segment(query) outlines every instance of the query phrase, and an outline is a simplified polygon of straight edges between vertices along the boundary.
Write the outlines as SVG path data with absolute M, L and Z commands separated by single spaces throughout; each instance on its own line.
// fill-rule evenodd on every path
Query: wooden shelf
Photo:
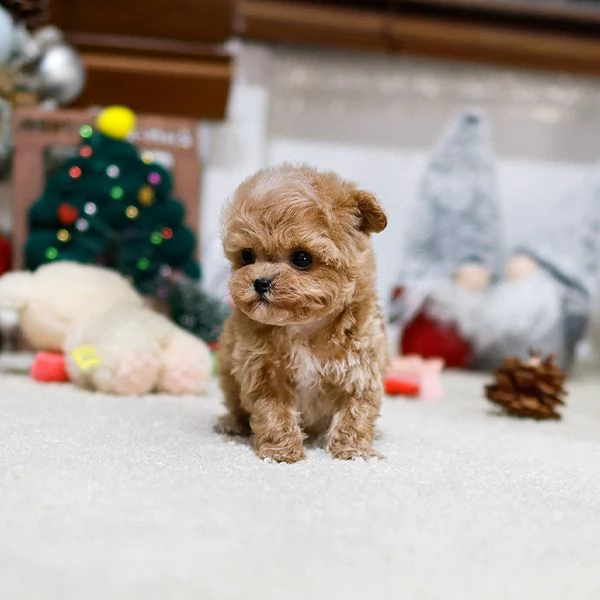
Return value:
M 184 116 L 200 119 L 221 119 L 225 117 L 232 72 L 230 59 L 194 60 L 179 58 L 163 58 L 120 55 L 111 52 L 103 53 L 83 51 L 82 56 L 87 75 L 87 82 L 82 94 L 73 105 L 79 107 L 119 103 L 132 107 L 136 112 L 174 116 Z
M 96 0 L 51 0 L 51 21 L 63 30 L 67 38 L 81 53 L 86 69 L 87 80 L 83 93 L 71 106 L 85 108 L 89 106 L 119 103 L 126 104 L 137 112 L 199 119 L 221 119 L 225 118 L 232 73 L 232 59 L 224 48 L 224 44 L 233 34 L 234 0 L 120 0 L 116 2 L 100 2 Z
M 443 59 L 493 63 L 502 65 L 554 70 L 600 76 L 600 11 L 570 11 L 571 18 L 566 19 L 564 9 L 537 4 L 528 7 L 527 14 L 516 12 L 517 4 L 506 2 L 481 3 L 464 0 L 450 3 L 437 0 L 407 0 L 400 2 L 374 2 L 376 9 L 368 10 L 315 1 L 271 0 L 241 0 L 239 34 L 247 39 L 286 43 L 305 44 L 433 57 Z
M 51 20 L 63 30 L 116 35 L 131 35 L 152 38 L 160 38 L 209 44 L 221 44 L 229 38 L 232 30 L 235 4 L 234 0 L 62 0 L 51 0 Z

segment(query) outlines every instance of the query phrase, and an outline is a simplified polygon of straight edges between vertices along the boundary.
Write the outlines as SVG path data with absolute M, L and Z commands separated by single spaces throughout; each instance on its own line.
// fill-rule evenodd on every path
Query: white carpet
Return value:
M 390 399 L 384 407 L 378 448 L 388 456 L 387 461 L 343 463 L 334 461 L 322 449 L 310 449 L 307 460 L 292 466 L 261 463 L 248 446 L 213 435 L 211 426 L 220 409 L 217 392 L 206 398 L 115 398 L 81 392 L 67 385 L 39 385 L 22 376 L 0 374 L 0 596 L 3 600 L 230 599 L 437 599 L 597 599 L 600 591 L 600 378 L 582 377 L 571 385 L 572 393 L 562 422 L 535 423 L 496 416 L 481 396 L 483 377 L 461 374 L 447 374 L 448 398 L 436 405 Z

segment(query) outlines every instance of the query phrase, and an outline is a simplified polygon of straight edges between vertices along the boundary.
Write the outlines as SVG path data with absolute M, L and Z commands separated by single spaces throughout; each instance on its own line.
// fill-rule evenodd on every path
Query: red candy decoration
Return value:
M 42 382 L 65 382 L 70 380 L 66 369 L 64 355 L 60 353 L 44 352 L 37 352 L 31 371 L 31 375 L 34 380 Z
M 79 212 L 77 208 L 67 203 L 61 203 L 58 209 L 58 217 L 61 224 L 68 226 L 72 225 L 79 217 Z
M 385 394 L 393 396 L 398 395 L 414 397 L 418 396 L 420 392 L 420 387 L 418 383 L 392 375 L 387 375 L 384 380 L 384 386 Z

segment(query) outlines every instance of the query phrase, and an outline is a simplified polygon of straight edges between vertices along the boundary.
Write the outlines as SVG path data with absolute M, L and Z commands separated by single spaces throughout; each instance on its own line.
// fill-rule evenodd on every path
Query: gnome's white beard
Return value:
M 521 340 L 524 347 L 535 347 L 544 340 L 556 338 L 556 332 L 563 324 L 561 292 L 557 283 L 544 272 L 534 276 L 516 281 L 501 281 L 482 292 L 471 291 L 453 281 L 422 282 L 404 292 L 402 322 L 405 326 L 421 310 L 425 310 L 428 315 L 441 323 L 455 324 L 460 332 L 473 346 L 475 354 L 481 354 L 493 347 L 513 346 L 516 340 Z M 561 348 L 556 348 L 555 352 L 562 352 Z

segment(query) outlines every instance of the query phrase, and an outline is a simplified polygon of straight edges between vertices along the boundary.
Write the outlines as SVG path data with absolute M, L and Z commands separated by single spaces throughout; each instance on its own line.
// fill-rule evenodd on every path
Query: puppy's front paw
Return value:
M 371 459 L 383 459 L 384 456 L 372 448 L 370 443 L 351 445 L 338 443 L 335 439 L 329 445 L 328 450 L 334 458 L 342 460 L 350 460 L 362 458 L 366 460 Z
M 296 444 L 276 445 L 263 444 L 257 447 L 256 452 L 260 458 L 277 462 L 282 462 L 290 464 L 297 462 L 305 458 L 305 454 L 303 444 L 294 443 Z

